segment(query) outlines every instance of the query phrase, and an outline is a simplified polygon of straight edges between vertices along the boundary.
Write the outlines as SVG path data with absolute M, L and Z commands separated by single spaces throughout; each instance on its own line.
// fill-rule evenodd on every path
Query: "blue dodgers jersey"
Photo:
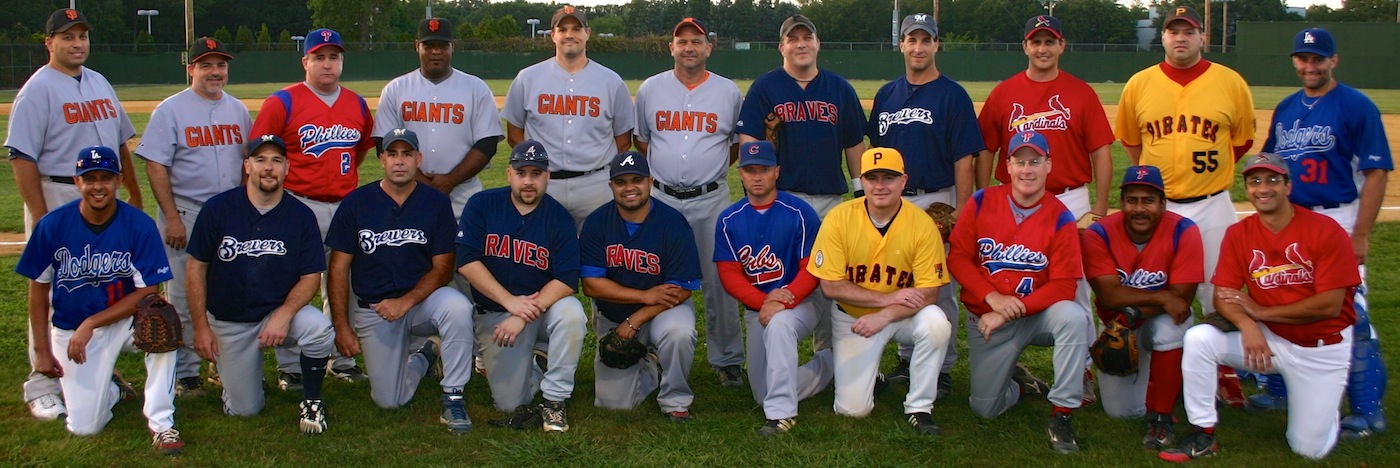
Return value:
M 809 204 L 793 195 L 780 191 L 775 201 L 762 213 L 745 199 L 730 206 L 719 215 L 715 230 L 714 262 L 738 262 L 748 282 L 765 293 L 790 284 L 799 273 L 801 260 L 809 256 L 822 220 Z
M 1355 89 L 1340 83 L 1333 90 L 1316 100 L 1306 97 L 1301 90 L 1283 99 L 1275 110 L 1263 151 L 1278 154 L 1288 162 L 1293 188 L 1289 199 L 1294 203 L 1309 207 L 1321 205 L 1350 203 L 1358 198 L 1362 176 L 1359 172 L 1370 169 L 1394 170 L 1394 166 L 1379 111 L 1372 101 Z
M 279 204 L 264 214 L 250 203 L 245 187 L 239 186 L 214 196 L 203 206 L 190 234 L 187 251 L 191 257 L 208 264 L 206 276 L 206 310 L 220 321 L 251 323 L 258 322 L 283 304 L 291 290 L 304 275 L 326 271 L 326 259 L 314 213 L 295 197 L 284 194 Z
M 904 76 L 882 86 L 875 96 L 873 109 L 865 128 L 872 147 L 892 147 L 903 155 L 909 179 L 907 187 L 912 189 L 939 190 L 955 184 L 953 165 L 959 159 L 973 155 L 983 149 L 984 143 L 971 100 L 964 88 L 944 74 L 935 80 L 920 86 L 912 86 Z
M 629 234 L 615 202 L 605 203 L 586 218 L 579 238 L 582 277 L 605 277 L 625 287 L 643 290 L 668 282 L 678 284 L 697 283 L 701 278 L 697 249 L 692 231 L 687 220 L 677 211 L 653 197 L 651 201 L 651 211 L 633 234 Z M 643 304 L 620 304 L 594 299 L 598 309 L 610 320 L 619 323 L 640 308 Z
M 779 164 L 784 168 L 776 186 L 781 190 L 812 194 L 846 194 L 848 189 L 843 162 L 844 149 L 860 143 L 864 140 L 865 115 L 855 91 L 848 81 L 836 74 L 824 69 L 803 89 L 781 67 L 763 75 L 754 81 L 743 102 L 737 127 L 738 132 L 761 140 L 765 139 L 765 120 L 772 114 L 783 121 L 780 140 L 775 143 Z
M 579 275 L 579 244 L 573 219 L 568 210 L 546 193 L 532 212 L 522 216 L 512 202 L 510 187 L 501 187 L 480 192 L 469 199 L 461 216 L 456 243 L 456 268 L 475 261 L 481 261 L 500 284 L 513 295 L 528 295 L 539 291 L 551 281 L 557 279 L 577 291 Z M 479 310 L 504 311 L 504 307 L 473 288 L 472 297 Z
M 432 258 L 437 255 L 454 253 L 455 223 L 449 200 L 445 194 L 419 182 L 401 207 L 380 188 L 378 180 L 355 189 L 340 203 L 327 233 L 325 244 L 334 250 L 354 254 L 351 266 L 351 285 L 354 293 L 361 301 L 372 303 L 401 296 L 414 288 L 424 275 L 432 269 Z
M 109 225 L 99 233 L 94 233 L 81 216 L 79 209 L 80 199 L 51 211 L 37 223 L 16 267 L 16 272 L 37 282 L 49 284 L 51 288 L 52 324 L 60 329 L 74 330 L 87 318 L 98 313 L 140 288 L 156 285 L 173 278 L 159 233 L 152 219 L 142 211 L 117 200 L 113 200 L 116 210 Z

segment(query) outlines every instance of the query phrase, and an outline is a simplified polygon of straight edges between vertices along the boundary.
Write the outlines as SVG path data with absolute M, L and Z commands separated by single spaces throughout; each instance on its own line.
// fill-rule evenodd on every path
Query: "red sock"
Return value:
M 1056 405 L 1052 406 L 1052 417 L 1058 414 L 1072 414 L 1073 409 Z
M 1147 411 L 1155 413 L 1172 414 L 1176 402 L 1182 391 L 1183 383 L 1181 364 L 1184 349 L 1179 348 L 1174 350 L 1160 351 L 1152 351 L 1151 358 L 1148 385 L 1145 404 Z
M 1212 427 L 1208 427 L 1202 428 L 1202 431 L 1206 434 L 1210 435 L 1214 435 L 1215 431 L 1215 429 L 1212 425 Z

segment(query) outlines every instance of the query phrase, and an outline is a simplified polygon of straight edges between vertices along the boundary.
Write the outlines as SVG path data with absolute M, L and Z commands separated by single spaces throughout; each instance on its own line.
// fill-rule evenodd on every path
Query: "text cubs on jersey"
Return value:
M 124 278 L 133 276 L 135 270 L 131 260 L 132 254 L 126 251 L 91 252 L 91 246 L 84 246 L 81 256 L 74 256 L 66 246 L 54 252 L 54 261 L 58 264 L 54 282 L 60 289 L 71 292 L 84 286 L 91 285 L 95 286 L 102 282 L 115 278 Z
M 428 240 L 425 232 L 420 229 L 393 229 L 378 233 L 368 229 L 363 229 L 358 232 L 359 247 L 366 254 L 371 254 L 381 245 L 393 247 L 397 247 L 409 244 L 427 244 Z
M 225 236 L 221 239 L 218 249 L 218 258 L 225 262 L 231 262 L 241 255 L 249 257 L 259 257 L 265 255 L 287 255 L 287 250 L 283 241 L 274 239 L 256 239 L 241 241 L 231 236 Z
M 352 152 L 361 140 L 361 130 L 338 124 L 328 127 L 308 123 L 299 127 L 298 134 L 303 154 L 319 158 L 328 151 L 339 149 Z
M 736 259 L 742 266 L 746 278 L 752 285 L 759 285 L 781 280 L 785 273 L 785 267 L 782 261 L 771 250 L 771 246 L 765 245 L 755 253 L 752 246 L 744 245 L 736 253 Z
M 1314 283 L 1314 262 L 1303 257 L 1299 250 L 1298 243 L 1294 242 L 1284 249 L 1287 263 L 1271 265 L 1263 252 L 1259 250 L 1253 250 L 1253 255 L 1249 267 L 1251 279 L 1260 287 L 1264 289 L 1272 289 L 1280 286 L 1310 284 Z
M 524 239 L 512 239 L 511 236 L 491 233 L 485 236 L 485 246 L 483 250 L 483 255 L 510 259 L 517 264 L 529 266 L 542 270 L 548 270 L 550 253 L 549 248 Z

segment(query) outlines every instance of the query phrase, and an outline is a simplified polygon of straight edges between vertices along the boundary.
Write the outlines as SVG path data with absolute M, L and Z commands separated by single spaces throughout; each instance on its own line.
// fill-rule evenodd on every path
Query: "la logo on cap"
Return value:
M 634 157 L 630 155 L 628 155 L 623 161 L 619 163 L 619 166 L 628 166 L 633 165 L 635 164 Z
M 101 161 L 102 160 L 102 156 L 99 152 L 95 150 L 91 150 L 90 153 L 90 157 L 95 160 L 97 161 Z
M 1315 39 L 1311 32 L 1305 32 L 1304 43 L 1308 44 L 1312 44 L 1315 43 Z

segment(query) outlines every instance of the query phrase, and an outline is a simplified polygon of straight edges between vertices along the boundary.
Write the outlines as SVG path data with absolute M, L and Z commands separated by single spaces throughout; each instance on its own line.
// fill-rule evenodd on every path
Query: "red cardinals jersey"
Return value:
M 986 295 L 993 292 L 1020 297 L 1029 314 L 1039 313 L 1056 302 L 1073 299 L 1078 280 L 1083 277 L 1079 237 L 1075 219 L 1065 206 L 1053 196 L 1043 195 L 1036 211 L 1017 224 L 1009 185 L 1000 185 L 979 191 L 970 198 L 970 204 L 963 209 L 951 237 L 951 250 L 948 264 L 955 279 L 962 285 L 961 300 L 971 312 L 979 316 L 992 310 L 985 301 Z
M 985 146 L 994 154 L 1004 153 L 1010 138 L 1023 131 L 1034 130 L 1046 137 L 1055 162 L 1046 187 L 1050 193 L 1057 194 L 1086 184 L 1092 180 L 1092 166 L 1088 153 L 1113 142 L 1114 136 L 1099 98 L 1089 84 L 1061 70 L 1056 79 L 1044 83 L 1031 80 L 1021 71 L 995 87 L 989 95 L 978 118 Z M 1010 181 L 1006 165 L 1008 156 L 1004 154 L 996 159 L 995 178 L 1005 185 Z
M 1248 294 L 1253 301 L 1264 306 L 1276 306 L 1298 302 L 1323 291 L 1345 288 L 1342 309 L 1338 316 L 1305 324 L 1287 324 L 1264 321 L 1264 325 L 1278 335 L 1298 344 L 1315 345 L 1318 340 L 1336 333 L 1353 324 L 1356 318 L 1353 303 L 1354 288 L 1361 282 L 1351 240 L 1344 230 L 1332 219 L 1295 205 L 1293 220 L 1278 233 L 1272 233 L 1260 220 L 1257 213 L 1227 228 L 1222 245 L 1219 263 L 1211 282 L 1217 286 L 1233 288 L 1248 286 Z
M 1197 284 L 1204 281 L 1204 256 L 1202 240 L 1198 227 L 1189 219 L 1172 212 L 1165 212 L 1147 244 L 1139 250 L 1128 235 L 1125 223 L 1127 219 L 1123 212 L 1116 212 L 1096 222 L 1081 234 L 1085 278 L 1116 276 L 1122 285 L 1142 290 L 1161 290 L 1172 284 Z M 1105 320 L 1111 319 L 1113 314 L 1106 314 L 1102 308 L 1096 307 L 1098 315 Z
M 254 123 L 251 135 L 276 134 L 286 142 L 289 170 L 284 186 L 290 192 L 316 201 L 338 202 L 359 185 L 358 167 L 368 150 L 374 146 L 372 135 L 373 120 L 363 98 L 344 86 L 333 106 L 328 106 L 303 83 L 295 83 L 269 96 L 264 102 Z

